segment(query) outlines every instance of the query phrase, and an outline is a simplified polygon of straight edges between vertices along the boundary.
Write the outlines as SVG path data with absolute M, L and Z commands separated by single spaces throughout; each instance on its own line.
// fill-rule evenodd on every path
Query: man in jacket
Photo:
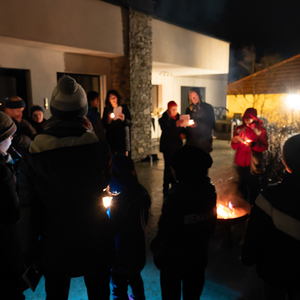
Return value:
M 215 124 L 215 118 L 214 111 L 213 107 L 209 104 L 202 101 L 199 88 L 192 88 L 189 92 L 189 96 L 188 100 L 189 102 L 189 106 L 186 110 L 186 114 L 189 114 L 191 120 L 194 120 L 194 124 L 186 128 L 186 144 L 201 148 L 202 149 L 209 153 L 213 150 L 213 139 L 212 134 Z
M 281 182 L 276 183 L 269 186 L 262 191 L 257 198 L 253 207 L 251 213 L 241 257 L 244 264 L 248 266 L 256 264 L 257 274 L 264 282 L 264 300 L 271 300 L 300 299 L 300 288 L 299 284 L 300 280 L 299 272 L 300 266 L 300 205 L 299 196 L 300 174 L 300 161 L 299 157 L 300 145 L 300 134 L 296 134 L 288 139 L 283 146 L 283 160 L 287 173 Z
M 21 163 L 20 172 L 21 219 L 22 237 L 21 243 L 24 259 L 27 265 L 35 264 L 44 273 L 47 300 L 58 299 L 67 300 L 71 277 L 84 276 L 89 299 L 109 299 L 109 275 L 114 251 L 113 236 L 106 210 L 102 204 L 102 191 L 108 185 L 111 175 L 111 157 L 109 147 L 105 141 L 99 141 L 96 135 L 90 131 L 90 123 L 86 118 L 88 104 L 85 91 L 72 77 L 66 76 L 60 79 L 51 96 L 50 106 L 52 117 L 48 121 L 42 134 L 37 135 Z
M 177 103 L 171 100 L 168 104 L 168 109 L 164 112 L 162 116 L 159 120 L 159 122 L 162 132 L 160 140 L 160 152 L 163 153 L 165 165 L 164 169 L 163 186 L 163 193 L 165 198 L 169 192 L 170 184 L 174 186 L 175 180 L 171 173 L 171 159 L 174 152 L 182 146 L 182 138 L 184 138 L 185 129 L 182 127 L 180 127 L 181 121 L 177 112 Z
M 26 105 L 23 99 L 19 97 L 12 97 L 5 101 L 4 112 L 12 118 L 15 123 L 17 127 L 17 131 L 15 132 L 13 142 L 12 140 L 12 145 L 18 153 L 19 153 L 23 156 L 37 133 L 33 126 L 27 121 L 23 117 L 23 111 Z M 19 156 L 9 148 L 9 152 L 13 158 L 19 158 Z

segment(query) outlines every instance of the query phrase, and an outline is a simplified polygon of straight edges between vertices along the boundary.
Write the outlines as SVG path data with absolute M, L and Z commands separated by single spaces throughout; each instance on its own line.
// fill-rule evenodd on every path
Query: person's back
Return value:
M 144 293 L 143 282 L 140 273 L 144 267 L 146 262 L 146 243 L 147 225 L 151 200 L 147 190 L 138 182 L 134 167 L 133 161 L 124 155 L 116 153 L 113 157 L 113 175 L 110 184 L 111 192 L 116 194 L 113 198 L 112 204 L 110 210 L 110 217 L 115 229 L 115 241 L 117 254 L 117 258 L 112 268 L 111 278 L 112 280 L 112 293 L 113 299 L 123 299 L 127 297 L 127 286 L 131 285 L 133 299 L 141 300 L 145 298 Z
M 207 255 L 209 238 L 213 234 L 216 223 L 216 191 L 207 174 L 207 170 L 211 167 L 212 161 L 210 155 L 203 150 L 195 147 L 187 145 L 175 152 L 172 162 L 172 166 L 175 171 L 176 177 L 179 182 L 166 198 L 163 205 L 162 214 L 158 223 L 158 234 L 151 244 L 151 249 L 154 255 L 154 262 L 161 272 L 161 281 L 162 299 L 180 299 L 181 291 L 181 281 L 183 281 L 183 299 L 199 299 L 201 294 L 204 283 L 204 271 L 207 264 Z
M 298 187 L 300 183 L 300 162 L 298 156 L 300 148 L 300 135 L 298 134 L 287 140 L 283 147 L 283 160 L 288 172 L 283 178 L 283 181 L 266 187 L 257 198 L 254 206 L 252 209 L 244 245 L 242 249 L 242 260 L 245 265 L 251 265 L 256 264 L 258 275 L 265 281 L 265 299 L 285 299 L 285 294 L 297 296 L 289 299 L 299 299 L 300 295 L 298 272 L 300 268 L 300 260 L 299 256 L 300 248 L 300 207 Z
M 87 106 L 85 92 L 71 77 L 64 77 L 58 82 L 58 86 L 53 92 L 50 104 L 53 117 L 48 121 L 44 132 L 36 136 L 29 149 L 28 153 L 23 157 L 20 172 L 20 193 L 22 200 L 21 220 L 22 228 L 22 247 L 24 258 L 29 265 L 38 262 L 46 280 L 46 291 L 48 299 L 67 299 L 70 277 L 85 276 L 89 299 L 101 295 L 109 297 L 109 273 L 113 256 L 113 236 L 108 217 L 101 198 L 103 190 L 109 183 L 111 172 L 111 159 L 109 147 L 105 141 L 100 141 L 89 129 L 90 124 L 85 117 Z M 101 279 L 101 284 L 96 285 L 95 278 Z M 74 86 L 74 91 L 68 91 L 68 86 Z M 62 280 L 62 288 L 57 288 Z

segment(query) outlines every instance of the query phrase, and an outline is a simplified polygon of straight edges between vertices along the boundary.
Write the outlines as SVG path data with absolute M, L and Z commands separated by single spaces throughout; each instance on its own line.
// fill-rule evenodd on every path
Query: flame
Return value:
M 110 117 L 113 119 L 115 116 L 115 114 L 113 113 L 111 113 Z
M 222 219 L 235 218 L 236 216 L 235 210 L 231 202 L 230 203 L 229 201 L 228 206 L 222 205 L 224 204 L 217 203 L 217 218 Z

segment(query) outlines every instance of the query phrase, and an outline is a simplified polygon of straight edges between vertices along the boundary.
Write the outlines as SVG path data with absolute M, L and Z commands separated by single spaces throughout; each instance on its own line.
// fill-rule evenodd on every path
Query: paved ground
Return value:
M 257 278 L 254 266 L 250 268 L 242 266 L 240 259 L 240 251 L 246 226 L 246 222 L 242 222 L 228 228 L 218 225 L 215 233 L 211 240 L 209 250 L 209 263 L 206 272 L 206 281 L 201 299 L 208 300 L 216 299 L 217 300 L 258 300 L 262 299 L 262 282 Z M 163 198 L 162 191 L 162 183 L 164 163 L 161 154 L 157 152 L 159 159 L 151 167 L 149 162 L 136 163 L 136 170 L 140 181 L 147 189 L 152 198 L 151 215 L 149 221 L 148 246 L 156 234 L 157 228 L 157 223 L 160 215 Z M 234 158 L 234 152 L 230 147 L 230 142 L 223 140 L 215 140 L 212 155 L 214 162 L 209 174 L 217 189 L 218 197 L 226 195 L 234 195 L 236 192 L 236 186 L 233 162 Z M 147 261 L 146 266 L 142 273 L 145 287 L 146 299 L 151 300 L 160 300 L 159 272 L 155 267 L 152 260 L 152 256 L 148 247 L 147 252 Z M 82 278 L 72 279 L 69 300 L 87 300 L 86 291 Z M 44 282 L 42 279 L 36 291 L 37 292 L 26 291 L 26 299 L 30 300 L 45 299 L 44 288 Z M 231 244 L 229 237 L 231 237 Z

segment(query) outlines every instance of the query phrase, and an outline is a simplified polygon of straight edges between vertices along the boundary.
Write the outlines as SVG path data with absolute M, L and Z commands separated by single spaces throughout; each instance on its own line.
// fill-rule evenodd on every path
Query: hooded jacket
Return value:
M 113 236 L 106 211 L 102 203 L 102 191 L 108 185 L 111 174 L 111 157 L 109 148 L 106 142 L 100 140 L 79 121 L 63 121 L 54 119 L 48 121 L 44 133 L 37 136 L 32 143 L 27 154 L 22 160 L 20 170 L 21 220 L 22 235 L 21 246 L 25 261 L 29 264 L 38 261 L 43 273 L 50 276 L 67 278 L 87 275 L 98 271 L 101 266 L 106 266 L 111 264 L 113 253 Z
M 238 136 L 244 141 L 251 141 L 250 147 L 241 141 L 237 143 L 231 142 L 232 149 L 237 150 L 235 156 L 235 163 L 239 166 L 246 167 L 250 166 L 251 162 L 251 152 L 256 153 L 262 153 L 268 149 L 268 141 L 266 129 L 263 127 L 261 125 L 255 114 L 252 113 L 253 110 L 256 112 L 255 109 L 247 109 L 243 117 L 243 124 L 237 127 L 234 133 L 234 137 Z M 255 120 L 247 127 L 245 123 L 244 119 L 249 117 Z

